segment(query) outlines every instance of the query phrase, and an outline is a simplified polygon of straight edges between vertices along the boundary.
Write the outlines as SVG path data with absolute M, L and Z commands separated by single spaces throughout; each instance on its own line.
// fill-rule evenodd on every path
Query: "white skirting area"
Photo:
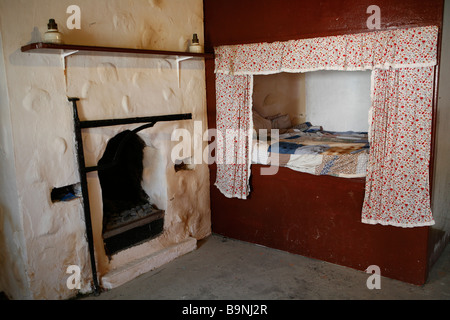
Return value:
M 165 264 L 179 257 L 196 249 L 197 245 L 197 240 L 194 238 L 186 238 L 188 239 L 145 257 L 132 261 L 124 266 L 114 270 L 113 270 L 101 278 L 101 284 L 104 289 L 113 289 L 145 273 L 160 267 Z

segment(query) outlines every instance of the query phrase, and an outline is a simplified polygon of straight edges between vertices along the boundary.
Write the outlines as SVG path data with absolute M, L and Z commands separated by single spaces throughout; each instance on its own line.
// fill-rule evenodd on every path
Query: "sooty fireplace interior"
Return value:
M 147 240 L 156 236 L 162 232 L 164 223 L 164 211 L 159 209 L 152 205 L 148 196 L 141 187 L 143 168 L 143 150 L 146 143 L 136 134 L 142 130 L 152 127 L 159 122 L 185 120 L 192 119 L 192 114 L 180 114 L 118 119 L 90 120 L 80 121 L 78 114 L 77 102 L 80 98 L 68 98 L 72 103 L 77 156 L 81 190 L 89 251 L 95 292 L 99 294 L 100 288 L 97 273 L 88 189 L 87 178 L 87 173 L 97 171 L 102 189 L 103 211 L 103 228 L 102 232 L 106 253 L 110 256 L 116 252 Z M 85 163 L 82 134 L 82 129 L 122 125 L 141 124 L 138 128 L 131 130 L 125 130 L 114 137 L 108 142 L 103 155 L 97 166 L 86 167 Z
M 136 132 L 125 130 L 109 140 L 104 153 L 98 164 L 100 168 L 98 172 L 102 192 L 103 208 L 103 236 L 106 253 L 110 255 L 118 251 L 154 237 L 163 231 L 163 224 L 164 212 L 152 205 L 148 196 L 142 188 L 143 160 L 143 151 L 145 143 Z

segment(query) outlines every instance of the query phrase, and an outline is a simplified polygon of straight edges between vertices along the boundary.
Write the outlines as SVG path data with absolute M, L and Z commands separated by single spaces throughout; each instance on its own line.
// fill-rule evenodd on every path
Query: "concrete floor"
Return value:
M 448 246 L 432 270 L 428 282 L 423 286 L 417 286 L 386 278 L 381 277 L 381 289 L 368 290 L 366 283 L 370 275 L 364 272 L 248 243 L 230 239 L 217 235 L 213 235 L 199 242 L 197 250 L 180 257 L 158 269 L 147 273 L 115 289 L 105 292 L 98 296 L 87 296 L 85 300 L 234 300 L 332 300 L 336 299 L 365 300 L 393 299 L 398 300 L 414 299 L 425 300 L 450 300 L 450 246 Z

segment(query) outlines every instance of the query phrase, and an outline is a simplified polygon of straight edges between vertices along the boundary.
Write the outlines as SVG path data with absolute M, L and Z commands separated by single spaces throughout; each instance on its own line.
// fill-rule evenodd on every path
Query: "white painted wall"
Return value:
M 66 43 L 74 44 L 185 51 L 194 32 L 203 40 L 203 4 L 201 0 L 80 0 L 75 2 L 81 9 L 81 30 L 68 30 L 65 22 L 69 16 L 66 12 L 67 7 L 75 3 L 70 0 L 0 0 L 1 59 L 0 64 L 0 142 L 0 189 L 0 290 L 15 299 L 65 299 L 78 293 L 66 287 L 66 268 L 73 264 L 82 268 L 82 292 L 89 291 L 91 277 L 81 200 L 62 203 L 51 203 L 50 189 L 79 182 L 75 153 L 71 104 L 67 102 L 67 96 L 80 96 L 80 114 L 83 119 L 153 115 L 193 112 L 193 119 L 203 121 L 206 130 L 206 99 L 203 61 L 183 61 L 179 88 L 175 65 L 172 60 L 117 57 L 84 57 L 76 55 L 68 58 L 65 71 L 59 55 L 22 53 L 19 47 L 43 37 L 49 18 L 55 18 Z M 170 157 L 170 150 L 175 143 L 170 141 L 170 134 L 174 128 L 181 127 L 193 132 L 193 121 L 155 126 L 143 133 L 148 145 L 145 162 L 156 159 L 156 165 L 145 171 L 145 187 L 153 192 L 160 206 L 166 209 L 165 230 L 163 236 L 117 255 L 110 262 L 102 252 L 101 233 L 101 191 L 96 173 L 90 173 L 88 177 L 96 252 L 100 276 L 127 263 L 190 237 L 200 239 L 210 234 L 209 171 L 207 165 L 196 165 L 195 170 L 175 172 Z M 94 164 L 101 156 L 102 151 L 97 142 L 104 142 L 121 128 L 113 128 L 85 131 L 88 166 Z M 156 170 L 162 181 L 158 184 L 147 183 L 149 175 Z
M 368 131 L 368 112 L 371 105 L 370 95 L 371 81 L 371 71 L 317 71 L 305 73 L 306 99 L 306 119 L 314 125 L 321 125 L 325 130 L 336 131 Z
M 254 76 L 253 101 L 253 107 L 262 117 L 268 117 L 276 115 L 280 113 L 289 114 L 291 121 L 293 125 L 301 123 L 306 121 L 305 98 L 305 74 L 297 73 L 277 73 L 279 74 L 261 75 Z
M 16 179 L 15 160 L 14 148 L 12 139 L 11 112 L 10 114 L 8 92 L 6 82 L 5 66 L 2 46 L 2 38 L 0 33 L 0 144 L 0 268 L 1 272 L 0 279 L 0 291 L 5 291 L 7 288 L 12 296 L 29 297 L 29 292 L 27 276 L 25 271 L 26 261 L 25 240 L 23 232 L 23 220 L 21 215 L 17 214 L 19 211 L 19 202 Z
M 370 93 L 371 87 L 371 71 L 317 71 L 304 73 L 281 73 L 269 75 L 262 75 L 254 76 L 253 101 L 253 107 L 262 117 L 268 117 L 280 114 L 289 114 L 293 125 L 308 121 L 315 125 L 321 125 L 325 130 L 336 131 L 368 131 L 368 114 L 371 103 Z

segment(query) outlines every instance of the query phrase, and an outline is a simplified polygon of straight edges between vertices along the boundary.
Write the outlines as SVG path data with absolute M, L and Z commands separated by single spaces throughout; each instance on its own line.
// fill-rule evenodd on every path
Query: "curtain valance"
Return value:
M 385 69 L 391 68 L 418 67 L 432 66 L 436 65 L 438 33 L 437 26 L 424 27 L 365 33 L 287 41 L 283 42 L 263 43 L 215 47 L 215 72 L 223 74 L 246 75 L 269 74 L 283 72 L 304 72 L 320 70 L 361 70 L 378 68 Z

